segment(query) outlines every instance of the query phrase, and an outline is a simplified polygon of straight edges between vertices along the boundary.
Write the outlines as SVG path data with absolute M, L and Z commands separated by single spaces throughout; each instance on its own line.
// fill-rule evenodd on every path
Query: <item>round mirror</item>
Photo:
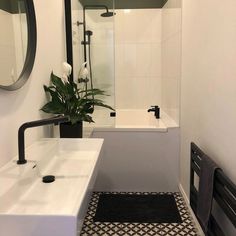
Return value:
M 0 88 L 7 90 L 14 90 L 18 89 L 23 86 L 29 77 L 33 67 L 35 58 L 37 33 L 36 28 L 36 21 L 33 0 L 0 0 L 0 28 L 1 32 L 0 37 Z

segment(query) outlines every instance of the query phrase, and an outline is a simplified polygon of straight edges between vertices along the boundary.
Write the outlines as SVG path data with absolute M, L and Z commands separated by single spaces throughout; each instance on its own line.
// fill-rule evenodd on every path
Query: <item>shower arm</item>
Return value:
M 83 10 L 83 36 L 84 40 L 83 38 L 84 42 L 84 62 L 88 61 L 87 60 L 86 42 L 86 18 L 85 13 L 86 9 L 106 9 L 107 12 L 109 12 L 108 7 L 105 5 L 84 5 Z

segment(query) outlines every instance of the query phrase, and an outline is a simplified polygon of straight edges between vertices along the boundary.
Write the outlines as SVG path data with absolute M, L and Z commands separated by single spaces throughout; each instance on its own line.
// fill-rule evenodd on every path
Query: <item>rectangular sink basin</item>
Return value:
M 43 139 L 26 148 L 26 156 L 27 164 L 21 165 L 16 164 L 17 157 L 12 161 L 8 163 L 0 169 L 0 236 L 76 236 L 80 231 L 96 178 L 100 152 L 103 144 L 103 139 Z M 55 181 L 51 183 L 42 183 L 42 176 L 52 175 L 55 176 Z

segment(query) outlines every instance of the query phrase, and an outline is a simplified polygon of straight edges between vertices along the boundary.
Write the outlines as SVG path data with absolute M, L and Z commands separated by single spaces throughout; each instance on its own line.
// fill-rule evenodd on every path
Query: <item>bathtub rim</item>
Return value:
M 166 113 L 162 110 L 161 113 L 161 117 L 162 118 L 158 119 L 159 125 L 157 126 L 152 125 L 152 126 L 144 125 L 146 126 L 138 125 L 133 126 L 131 125 L 115 125 L 117 124 L 111 125 L 93 126 L 85 125 L 84 128 L 85 133 L 86 133 L 99 132 L 164 132 L 162 133 L 168 132 L 168 129 L 180 128 L 180 126 Z M 129 109 L 117 109 L 117 111 L 129 111 Z M 144 109 L 134 109 L 140 111 L 142 110 L 145 111 Z

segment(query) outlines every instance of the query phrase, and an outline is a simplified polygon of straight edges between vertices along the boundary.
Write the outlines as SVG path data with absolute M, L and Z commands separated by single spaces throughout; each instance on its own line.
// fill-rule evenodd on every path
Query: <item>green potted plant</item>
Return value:
M 104 104 L 103 100 L 97 99 L 96 96 L 107 96 L 103 90 L 92 88 L 94 89 L 88 89 L 86 90 L 79 88 L 78 84 L 61 78 L 57 76 L 52 72 L 50 77 L 51 85 L 49 86 L 44 85 L 44 90 L 49 96 L 49 101 L 40 109 L 47 113 L 59 115 L 63 115 L 69 117 L 70 122 L 60 124 L 60 138 L 82 138 L 82 122 L 94 122 L 92 116 L 95 106 L 105 107 L 109 109 L 114 110 L 113 108 L 108 105 Z

